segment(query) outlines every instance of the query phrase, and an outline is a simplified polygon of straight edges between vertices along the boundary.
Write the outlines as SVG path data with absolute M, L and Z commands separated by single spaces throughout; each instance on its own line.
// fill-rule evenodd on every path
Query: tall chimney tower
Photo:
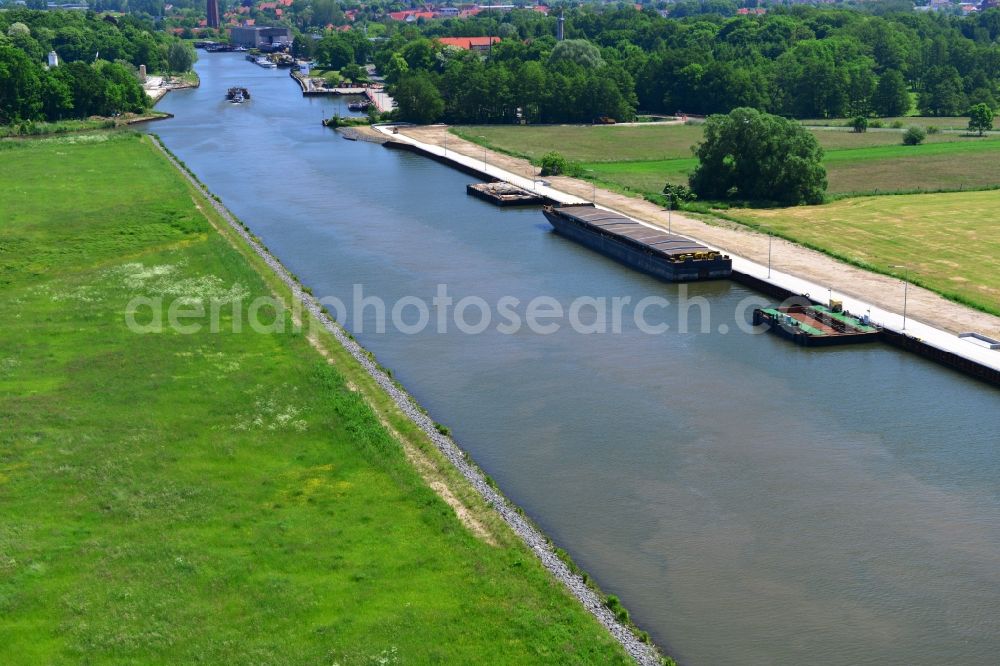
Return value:
M 564 41 L 564 15 L 561 13 L 557 21 L 557 34 L 556 36 L 558 41 Z
M 220 25 L 218 0 L 207 0 L 207 26 L 211 28 L 218 29 Z

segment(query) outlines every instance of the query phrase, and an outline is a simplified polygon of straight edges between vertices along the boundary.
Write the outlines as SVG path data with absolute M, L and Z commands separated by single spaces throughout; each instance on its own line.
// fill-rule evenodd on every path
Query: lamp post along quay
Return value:
M 903 280 L 904 284 L 903 307 L 903 323 L 902 330 L 906 331 L 907 315 L 908 285 L 908 266 L 904 265 L 893 265 L 892 268 L 900 268 L 904 270 L 904 275 Z
M 483 139 L 484 143 L 483 149 L 484 151 L 483 157 L 484 169 L 484 173 L 486 172 L 488 167 L 487 156 L 487 152 L 488 150 L 486 144 L 485 146 L 487 137 L 483 135 L 477 135 L 479 138 Z
M 768 239 L 767 260 L 767 279 L 771 279 L 772 267 L 772 246 L 774 234 L 772 229 L 765 225 L 761 224 L 757 226 L 765 231 L 766 231 Z
M 773 234 L 768 232 L 768 253 L 767 276 L 769 280 L 771 277 L 772 255 L 772 248 Z

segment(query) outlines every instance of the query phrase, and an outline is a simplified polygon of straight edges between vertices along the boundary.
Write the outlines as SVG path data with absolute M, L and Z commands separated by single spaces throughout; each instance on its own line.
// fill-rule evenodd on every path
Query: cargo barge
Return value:
M 819 305 L 803 305 L 783 306 L 775 308 L 756 308 L 753 313 L 753 325 L 768 325 L 769 331 L 803 346 L 826 346 L 877 341 L 881 336 L 881 329 L 873 325 L 865 318 L 860 319 L 840 310 L 838 301 L 830 307 Z
M 250 94 L 247 88 L 241 87 L 232 87 L 227 90 L 226 99 L 235 104 L 240 104 L 250 99 Z
M 646 226 L 628 217 L 588 205 L 548 206 L 543 208 L 544 215 L 557 232 L 640 271 L 671 282 L 704 280 L 728 278 L 732 272 L 732 261 L 730 257 L 687 238 Z
M 545 203 L 545 197 L 533 192 L 505 182 L 501 181 L 490 183 L 477 183 L 467 185 L 467 194 L 477 197 L 500 207 L 538 205 Z

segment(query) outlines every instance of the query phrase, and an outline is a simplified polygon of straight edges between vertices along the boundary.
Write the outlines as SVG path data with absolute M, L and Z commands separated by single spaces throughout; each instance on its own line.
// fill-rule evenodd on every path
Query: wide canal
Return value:
M 678 332 L 678 307 L 648 307 L 648 321 L 672 325 L 667 333 L 642 332 L 627 308 L 619 332 L 582 334 L 565 317 L 554 334 L 502 327 L 497 305 L 504 296 L 523 320 L 527 302 L 547 296 L 566 309 L 577 299 L 664 297 L 676 303 L 680 288 L 644 277 L 553 234 L 538 209 L 500 210 L 464 194 L 469 177 L 422 157 L 341 138 L 319 122 L 347 104 L 330 98 L 302 98 L 286 71 L 262 70 L 234 54 L 203 54 L 199 63 L 200 89 L 170 93 L 157 107 L 177 117 L 148 126 L 319 296 L 335 296 L 351 308 L 356 284 L 391 307 L 407 296 L 430 305 L 441 284 L 452 298 L 479 297 L 492 309 L 492 322 L 481 332 L 462 332 L 449 315 L 440 333 L 436 311 L 418 333 L 419 307 L 412 298 L 401 311 L 405 332 L 390 322 L 385 333 L 376 332 L 377 306 L 345 323 L 520 506 L 610 592 L 619 595 L 642 627 L 683 664 L 987 664 L 1000 653 L 1000 391 L 881 344 L 818 351 L 802 350 L 772 336 L 742 334 L 740 304 L 758 295 L 729 281 L 689 286 L 689 331 Z M 237 107 L 223 101 L 224 91 L 235 84 L 249 87 L 253 101 Z M 580 324 L 598 328 L 594 307 L 580 307 Z M 465 321 L 476 325 L 481 315 L 477 302 L 464 310 Z M 703 310 L 711 332 L 699 332 Z

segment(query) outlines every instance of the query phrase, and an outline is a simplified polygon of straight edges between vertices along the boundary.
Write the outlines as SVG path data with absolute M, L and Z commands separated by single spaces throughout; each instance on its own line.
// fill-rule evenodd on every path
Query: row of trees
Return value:
M 100 17 L 89 13 L 36 11 L 20 9 L 0 13 L 0 124 L 39 120 L 56 120 L 145 111 L 149 106 L 149 100 L 137 78 L 137 66 L 144 63 L 150 72 L 167 69 L 188 70 L 193 62 L 193 50 L 175 39 L 153 32 L 151 27 L 131 17 Z M 46 57 L 49 51 L 55 51 L 61 62 L 57 67 L 48 69 Z
M 437 50 L 426 40 L 410 43 L 399 53 L 393 53 L 382 69 L 390 83 L 402 117 L 424 122 L 432 122 L 443 119 L 455 123 L 502 123 L 522 120 L 533 123 L 570 122 L 589 122 L 596 117 L 607 116 L 626 121 L 634 116 L 636 103 L 633 80 L 624 68 L 604 62 L 596 48 L 583 40 L 568 40 L 557 44 L 549 37 L 546 42 L 534 44 L 539 51 L 537 59 L 523 59 L 498 53 L 497 57 L 484 60 L 476 53 L 454 49 Z M 496 51 L 504 51 L 507 47 L 500 45 Z
M 110 116 L 127 112 L 141 112 L 149 108 L 149 99 L 136 78 L 134 71 L 125 64 L 105 61 L 95 63 L 73 62 L 48 70 L 30 59 L 19 49 L 9 46 L 0 46 L 0 124 L 10 124 L 22 121 L 45 120 L 51 121 L 92 116 Z
M 33 60 L 42 62 L 48 52 L 54 50 L 63 61 L 94 60 L 98 57 L 111 61 L 121 60 L 137 67 L 143 63 L 151 73 L 166 68 L 167 49 L 173 40 L 165 34 L 156 32 L 152 25 L 130 16 L 100 18 L 97 14 L 65 11 L 37 11 L 21 9 L 0 12 L 0 42 L 8 43 L 21 49 Z
M 730 17 L 701 11 L 679 18 L 664 18 L 655 12 L 583 6 L 566 11 L 566 41 L 590 46 L 574 46 L 569 60 L 581 68 L 569 78 L 600 72 L 599 79 L 615 83 L 625 104 L 611 103 L 606 114 L 624 118 L 632 108 L 669 113 L 679 110 L 706 115 L 745 106 L 797 118 L 904 115 L 915 105 L 925 115 L 959 115 L 978 102 L 996 108 L 1000 90 L 1000 10 L 989 10 L 967 18 L 911 12 L 876 15 L 851 10 L 772 6 L 766 16 Z M 565 109 L 553 113 L 542 96 L 511 93 L 473 113 L 454 97 L 474 98 L 473 90 L 504 89 L 504 80 L 522 77 L 525 65 L 536 62 L 547 77 L 553 72 L 555 18 L 517 10 L 508 14 L 428 22 L 425 26 L 389 25 L 388 37 L 373 56 L 384 72 L 399 74 L 391 67 L 395 54 L 407 63 L 407 72 L 435 85 L 444 102 L 444 119 L 514 121 L 514 108 L 527 108 L 529 120 L 568 120 L 573 111 Z M 428 37 L 498 35 L 504 42 L 493 48 L 482 68 L 463 64 L 473 76 L 457 90 L 448 84 L 447 69 L 460 58 L 428 45 Z M 577 100 L 570 94 L 564 107 Z M 706 12 L 713 3 L 699 3 Z M 538 78 L 533 67 L 527 73 Z

